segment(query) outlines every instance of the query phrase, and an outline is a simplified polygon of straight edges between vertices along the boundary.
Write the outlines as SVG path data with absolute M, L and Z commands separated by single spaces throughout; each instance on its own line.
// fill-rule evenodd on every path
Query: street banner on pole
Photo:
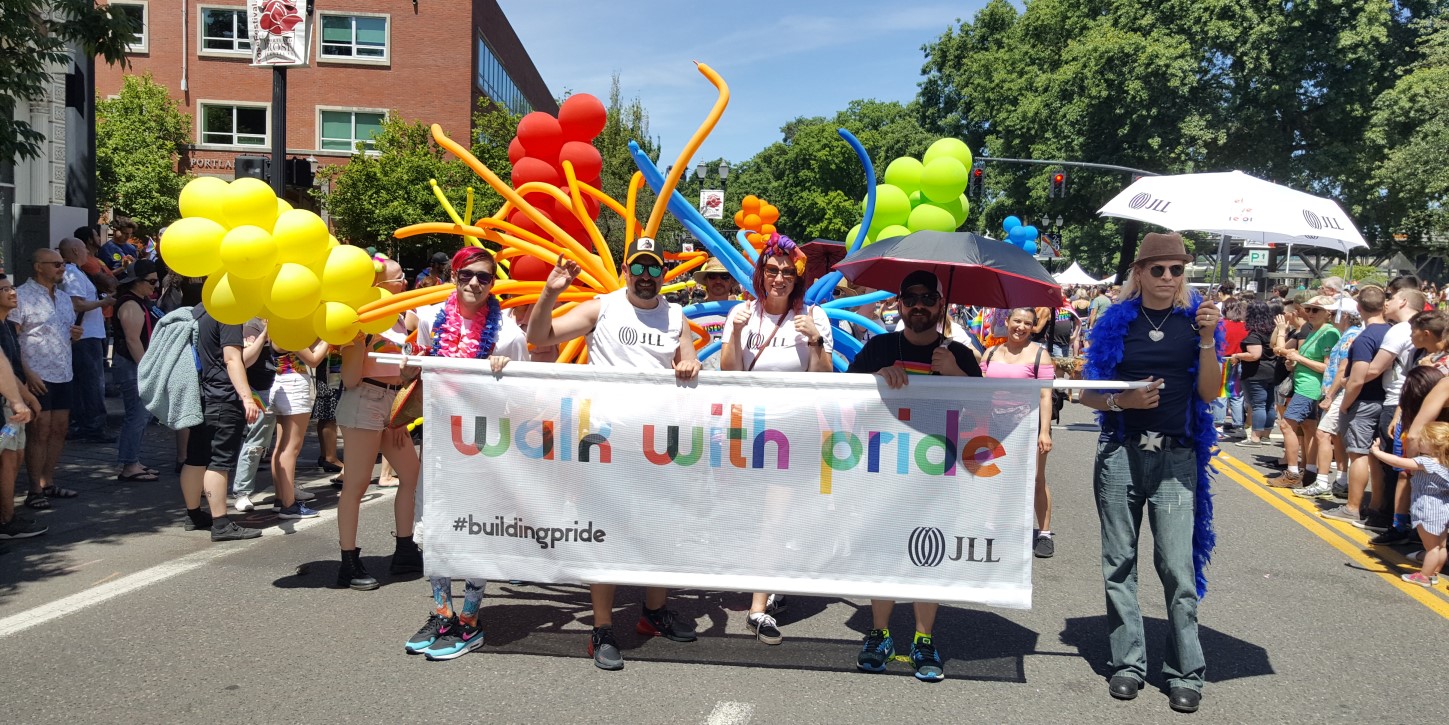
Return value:
M 701 191 L 700 198 L 699 209 L 702 215 L 708 219 L 723 219 L 724 197 L 724 192 L 720 190 L 707 189 Z
M 889 391 L 876 376 L 839 374 L 708 373 L 684 386 L 669 372 L 512 362 L 500 376 L 489 374 L 486 361 L 414 358 L 424 368 L 425 414 L 421 508 L 427 575 L 563 583 L 600 583 L 972 603 L 1027 609 L 1031 595 L 1033 487 L 1041 383 L 1033 380 L 983 380 L 912 375 L 906 388 Z
M 310 28 L 305 11 L 305 0 L 247 0 L 248 22 L 253 57 L 252 66 L 269 66 L 300 67 L 308 65 L 308 40 Z

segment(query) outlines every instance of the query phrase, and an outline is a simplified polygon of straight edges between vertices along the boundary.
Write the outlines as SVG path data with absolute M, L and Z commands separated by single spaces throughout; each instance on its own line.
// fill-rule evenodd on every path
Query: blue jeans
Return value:
M 130 360 L 120 356 L 116 356 L 113 363 L 113 371 L 124 405 L 124 416 L 117 444 L 119 465 L 125 466 L 140 463 L 141 438 L 151 416 L 150 412 L 145 408 L 139 396 L 138 387 L 138 366 Z
M 235 496 L 249 496 L 257 492 L 256 479 L 261 460 L 272 443 L 276 426 L 276 417 L 271 408 L 270 390 L 254 391 L 262 398 L 264 411 L 255 422 L 248 425 L 238 460 L 233 481 L 233 492 Z
M 73 396 L 71 419 L 74 432 L 81 436 L 100 436 L 105 434 L 107 413 L 104 404 L 105 373 L 104 368 L 104 353 L 105 339 L 86 338 L 72 342 Z
M 1113 675 L 1125 674 L 1146 682 L 1146 645 L 1137 591 L 1138 542 L 1144 505 L 1153 534 L 1155 567 L 1164 588 L 1169 629 L 1162 669 L 1169 688 L 1180 687 L 1201 691 L 1206 666 L 1198 635 L 1196 585 L 1191 543 L 1195 524 L 1194 502 L 1197 472 L 1196 455 L 1192 448 L 1166 447 L 1156 451 L 1143 451 L 1130 437 L 1126 443 L 1099 443 L 1094 472 L 1094 491 L 1100 520 L 1102 562 Z
M 1251 428 L 1256 431 L 1268 431 L 1276 421 L 1276 411 L 1274 405 L 1274 386 L 1270 380 L 1265 381 L 1245 380 L 1244 385 L 1247 402 L 1250 409 Z

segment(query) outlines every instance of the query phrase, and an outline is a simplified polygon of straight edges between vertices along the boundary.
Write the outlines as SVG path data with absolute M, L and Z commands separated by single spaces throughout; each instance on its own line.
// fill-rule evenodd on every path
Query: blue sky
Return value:
M 698 2 L 639 0 L 611 3 L 594 0 L 499 0 L 501 5 L 552 92 L 589 92 L 607 101 L 611 73 L 619 71 L 625 99 L 638 95 L 650 114 L 651 134 L 663 139 L 663 166 L 672 161 L 714 102 L 714 89 L 693 65 L 694 59 L 709 64 L 730 84 L 732 100 L 719 125 L 693 160 L 721 157 L 741 162 L 780 137 L 779 127 L 797 116 L 831 115 L 856 98 L 909 101 L 916 93 L 924 56 L 920 48 L 963 18 L 970 19 L 985 0 L 892 4 L 854 0 Z

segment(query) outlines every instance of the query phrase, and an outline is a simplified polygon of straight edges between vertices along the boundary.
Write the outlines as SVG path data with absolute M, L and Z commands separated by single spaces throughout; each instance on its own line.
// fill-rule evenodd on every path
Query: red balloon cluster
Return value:
M 576 93 L 562 103 L 557 117 L 541 112 L 533 112 L 520 119 L 515 139 L 510 144 L 508 154 L 513 167 L 511 180 L 514 190 L 530 182 L 539 182 L 558 187 L 568 194 L 563 162 L 569 161 L 579 182 L 599 188 L 603 159 L 591 141 L 604 129 L 607 118 L 606 108 L 594 95 Z M 574 217 L 570 208 L 549 195 L 535 192 L 523 195 L 526 201 L 577 240 L 588 239 L 583 224 Z M 547 233 L 520 211 L 513 210 L 507 220 L 523 229 L 548 237 Z M 584 195 L 583 201 L 591 219 L 597 220 L 601 207 L 594 198 Z

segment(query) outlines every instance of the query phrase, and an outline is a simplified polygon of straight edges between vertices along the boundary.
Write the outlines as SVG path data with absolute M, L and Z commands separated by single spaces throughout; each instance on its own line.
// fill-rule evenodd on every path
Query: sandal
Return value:
M 60 487 L 55 485 L 45 487 L 42 491 L 43 495 L 49 498 L 55 498 L 66 499 L 78 497 L 79 493 L 77 491 Z
M 24 504 L 27 507 L 37 510 L 45 510 L 53 507 L 49 500 L 44 494 L 32 491 L 27 494 Z
M 145 470 L 131 475 L 121 474 L 117 474 L 117 480 L 129 482 L 145 482 L 158 481 L 159 477 L 156 473 L 148 470 Z

